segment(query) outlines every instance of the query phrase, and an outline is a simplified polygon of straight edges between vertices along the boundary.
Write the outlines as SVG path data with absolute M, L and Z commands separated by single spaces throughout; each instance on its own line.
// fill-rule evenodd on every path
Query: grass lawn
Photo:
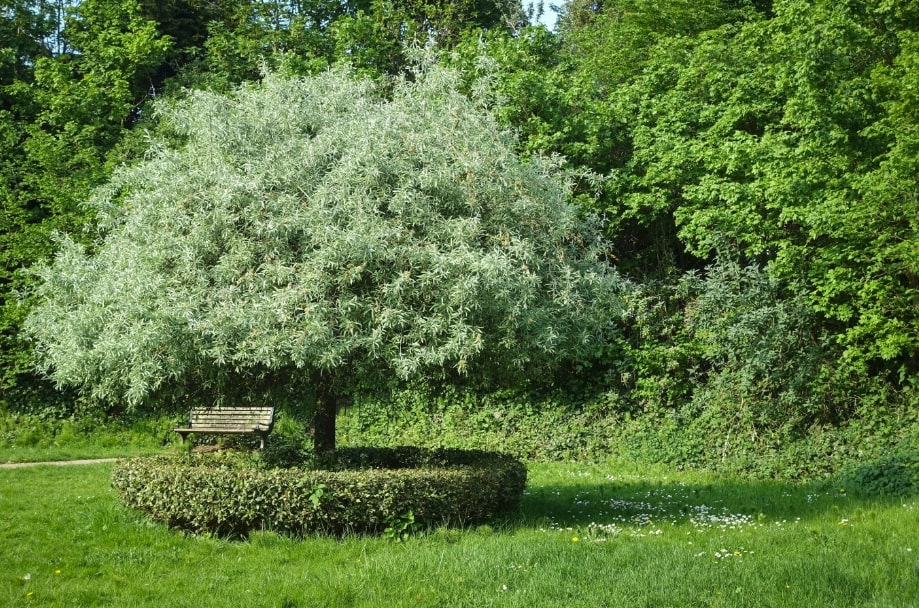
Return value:
M 246 541 L 182 536 L 121 507 L 109 486 L 110 464 L 0 470 L 0 606 L 294 607 L 333 606 L 579 606 L 896 607 L 919 606 L 919 499 L 862 499 L 843 489 L 741 481 L 704 474 L 649 470 L 613 463 L 607 465 L 533 464 L 522 513 L 515 520 L 469 529 L 439 529 L 416 534 L 404 542 L 373 538 L 295 540 L 259 532 Z

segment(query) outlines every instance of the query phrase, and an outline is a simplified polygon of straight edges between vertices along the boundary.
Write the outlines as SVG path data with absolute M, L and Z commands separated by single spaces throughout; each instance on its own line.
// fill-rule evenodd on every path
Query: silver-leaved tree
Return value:
M 99 399 L 135 406 L 175 399 L 217 401 L 292 399 L 314 406 L 316 451 L 334 449 L 336 411 L 342 400 L 388 378 L 447 378 L 514 371 L 540 375 L 559 362 L 594 354 L 616 325 L 624 281 L 602 261 L 602 241 L 570 203 L 570 184 L 558 161 L 520 158 L 513 152 L 514 141 L 476 101 L 457 92 L 456 74 L 428 65 L 384 94 L 342 68 L 300 81 L 271 76 L 226 96 L 200 92 L 162 112 L 180 145 L 155 144 L 141 163 L 123 169 L 89 202 L 97 210 L 101 233 L 89 251 L 64 236 L 54 263 L 40 269 L 39 302 L 25 323 L 43 369 L 61 385 L 75 385 Z

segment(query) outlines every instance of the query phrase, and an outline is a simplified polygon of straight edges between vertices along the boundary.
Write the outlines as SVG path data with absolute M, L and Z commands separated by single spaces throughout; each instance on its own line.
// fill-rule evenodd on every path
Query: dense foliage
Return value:
M 67 231 L 75 241 L 90 242 L 97 222 L 95 208 L 80 206 L 120 161 L 133 162 L 142 147 L 140 126 L 174 138 L 174 126 L 152 121 L 151 101 L 188 97 L 186 86 L 227 92 L 238 82 L 262 79 L 265 66 L 287 74 L 312 74 L 343 59 L 389 94 L 410 65 L 403 42 L 438 43 L 442 62 L 460 71 L 459 87 L 496 121 L 489 129 L 513 128 L 517 153 L 560 154 L 572 176 L 588 170 L 603 180 L 574 179 L 570 197 L 583 211 L 600 216 L 608 238 L 603 256 L 638 286 L 624 295 L 629 329 L 601 347 L 569 354 L 562 409 L 575 421 L 595 420 L 598 429 L 628 427 L 631 447 L 653 458 L 787 475 L 841 466 L 843 460 L 893 450 L 909 463 L 919 407 L 919 248 L 919 183 L 919 9 L 906 0 L 698 0 L 569 0 L 562 5 L 556 29 L 525 26 L 517 3 L 388 1 L 354 2 L 237 0 L 217 4 L 200 0 L 44 2 L 2 2 L 0 70 L 0 282 L 1 398 L 18 409 L 53 403 L 51 391 L 32 373 L 28 346 L 17 333 L 33 303 L 20 298 L 34 279 L 18 269 L 54 253 L 53 231 Z M 385 404 L 386 382 L 363 387 L 368 400 Z M 250 384 L 261 394 L 277 387 L 270 374 Z M 759 456 L 784 450 L 774 467 L 752 463 Z M 518 394 L 529 394 L 533 383 L 516 379 Z M 388 402 L 396 410 L 405 401 L 400 392 Z M 561 381 L 534 371 L 539 380 Z
M 81 239 L 93 216 L 81 204 L 110 173 L 112 164 L 131 155 L 121 144 L 126 130 L 138 116 L 147 92 L 149 78 L 166 55 L 170 43 L 132 4 L 88 0 L 76 6 L 69 2 L 29 2 L 19 1 L 0 3 L 0 398 L 24 409 L 58 401 L 48 385 L 35 378 L 30 368 L 27 344 L 17 335 L 29 306 L 20 299 L 31 281 L 21 270 L 54 252 L 52 234 L 63 230 Z
M 406 531 L 408 526 L 465 525 L 479 523 L 518 508 L 526 480 L 526 467 L 519 461 L 497 453 L 450 450 L 402 449 L 348 449 L 336 454 L 336 470 L 317 470 L 297 467 L 269 468 L 231 454 L 188 454 L 176 457 L 144 457 L 118 462 L 113 469 L 113 485 L 127 506 L 145 512 L 157 521 L 185 531 L 245 537 L 249 532 L 266 530 L 295 535 L 314 533 L 356 534 Z
M 659 55 L 636 86 L 637 103 L 632 130 L 636 152 L 630 160 L 620 203 L 642 217 L 672 216 L 682 243 L 700 259 L 729 245 L 767 266 L 769 274 L 805 299 L 840 349 L 840 374 L 863 374 L 881 367 L 903 376 L 914 373 L 917 332 L 915 268 L 915 205 L 905 193 L 915 191 L 915 175 L 901 171 L 902 146 L 912 129 L 901 110 L 900 89 L 889 81 L 893 73 L 905 78 L 902 66 L 912 52 L 898 24 L 906 15 L 875 9 L 873 3 L 778 3 L 774 19 L 722 27 L 691 40 L 677 39 L 659 46 Z

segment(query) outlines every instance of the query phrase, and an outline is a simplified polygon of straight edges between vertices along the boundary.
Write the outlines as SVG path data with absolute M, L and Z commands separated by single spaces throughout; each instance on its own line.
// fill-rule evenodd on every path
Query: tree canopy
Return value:
M 390 98 L 381 97 L 370 81 L 357 79 L 341 68 L 301 80 L 268 75 L 260 85 L 244 86 L 229 95 L 199 92 L 163 111 L 183 146 L 156 144 L 142 163 L 120 169 L 90 202 L 100 219 L 100 237 L 88 248 L 65 236 L 53 264 L 40 270 L 39 302 L 25 324 L 46 369 L 58 383 L 83 387 L 99 398 L 139 404 L 163 389 L 187 394 L 204 387 L 223 399 L 269 382 L 318 394 L 319 411 L 334 412 L 334 402 L 370 380 L 522 371 L 537 375 L 557 362 L 598 352 L 616 330 L 619 291 L 627 286 L 602 260 L 602 244 L 595 226 L 570 203 L 568 178 L 553 159 L 522 159 L 513 152 L 514 139 L 471 99 L 456 92 L 457 75 L 426 64 L 409 80 L 399 80 Z M 334 445 L 334 427 L 320 439 Z

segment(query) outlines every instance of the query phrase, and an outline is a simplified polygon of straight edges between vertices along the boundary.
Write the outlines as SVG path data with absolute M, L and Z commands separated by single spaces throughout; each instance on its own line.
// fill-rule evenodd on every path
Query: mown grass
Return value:
M 381 538 L 288 538 L 261 532 L 244 541 L 182 536 L 121 507 L 109 486 L 110 464 L 0 470 L 0 606 L 243 606 L 287 608 L 298 606 L 706 606 L 919 607 L 919 500 L 858 497 L 849 489 L 745 481 L 703 474 L 609 463 L 605 465 L 540 464 L 531 466 L 530 482 L 519 517 L 476 528 L 420 531 L 403 543 Z

